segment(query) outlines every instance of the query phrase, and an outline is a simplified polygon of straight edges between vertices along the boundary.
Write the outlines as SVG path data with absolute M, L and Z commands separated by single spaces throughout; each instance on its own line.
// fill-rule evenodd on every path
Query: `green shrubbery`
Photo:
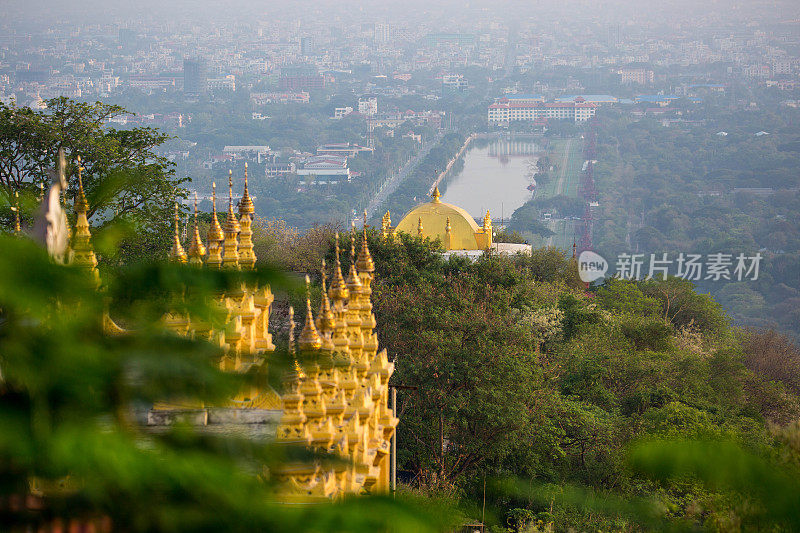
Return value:
M 785 423 L 797 414 L 798 395 L 768 377 L 780 375 L 787 385 L 792 385 L 791 363 L 777 365 L 787 346 L 753 336 L 743 345 L 718 304 L 679 279 L 636 281 L 608 280 L 592 293 L 575 276 L 576 264 L 554 249 L 535 250 L 531 257 L 485 256 L 473 263 L 456 257 L 446 261 L 436 254 L 436 244 L 405 236 L 395 243 L 372 243 L 379 270 L 374 287 L 381 342 L 396 359 L 395 383 L 414 388 L 400 391 L 399 459 L 401 479 L 430 494 L 446 494 L 460 501 L 469 519 L 480 521 L 484 479 L 490 480 L 486 495 L 486 520 L 497 531 L 627 530 L 677 528 L 729 529 L 731 524 L 754 524 L 756 519 L 787 529 L 798 519 L 784 508 L 772 517 L 772 504 L 764 501 L 757 476 L 736 478 L 737 487 L 714 479 L 707 468 L 692 476 L 666 474 L 726 446 L 723 458 L 750 457 L 773 475 L 782 468 L 797 474 L 798 446 L 789 445 L 774 423 Z M 686 440 L 700 442 L 682 459 L 676 459 Z M 771 347 L 770 356 L 758 357 L 759 346 Z M 637 445 L 654 439 L 668 439 L 667 444 Z M 506 485 L 495 482 L 510 478 L 523 480 Z

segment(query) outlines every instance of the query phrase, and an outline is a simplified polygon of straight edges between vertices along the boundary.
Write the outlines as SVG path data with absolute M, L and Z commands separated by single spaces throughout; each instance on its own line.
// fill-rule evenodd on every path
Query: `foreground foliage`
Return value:
M 156 401 L 204 402 L 211 405 L 231 397 L 245 381 L 269 379 L 277 382 L 288 358 L 278 352 L 270 363 L 270 375 L 233 375 L 219 371 L 215 362 L 220 350 L 205 342 L 174 336 L 161 328 L 159 320 L 168 310 L 189 312 L 213 323 L 221 319 L 207 305 L 211 294 L 228 290 L 247 280 L 270 281 L 275 288 L 288 287 L 280 274 L 265 267 L 254 273 L 211 271 L 163 264 L 130 265 L 115 272 L 104 271 L 103 292 L 98 292 L 79 269 L 53 264 L 45 252 L 27 240 L 0 236 L 0 278 L 0 449 L 0 530 L 29 530 L 72 519 L 110 524 L 117 531 L 438 531 L 448 521 L 447 513 L 431 514 L 407 499 L 367 498 L 311 506 L 281 505 L 276 501 L 277 488 L 268 473 L 286 461 L 314 460 L 309 453 L 234 436 L 202 435 L 182 426 L 165 433 L 148 432 L 141 422 L 143 414 Z M 130 331 L 123 336 L 105 334 L 101 318 L 106 308 Z
M 95 226 L 105 226 L 116 233 L 121 227 L 134 229 L 126 232 L 120 248 L 114 250 L 113 257 L 124 262 L 144 257 L 157 258 L 169 250 L 170 242 L 168 229 L 174 202 L 187 194 L 181 185 L 185 180 L 175 176 L 174 165 L 157 151 L 169 136 L 153 128 L 114 129 L 108 126 L 108 121 L 128 114 L 124 108 L 99 102 L 91 104 L 60 97 L 46 101 L 46 108 L 40 110 L 0 103 L 0 203 L 13 205 L 15 194 L 19 193 L 23 226 L 29 225 L 37 206 L 36 197 L 41 193 L 38 184 L 49 186 L 51 169 L 56 168 L 58 150 L 64 148 L 67 161 L 68 196 L 75 198 L 78 188 L 78 166 L 83 167 L 83 182 L 89 202 L 88 219 Z M 11 227 L 13 218 L 7 208 L 2 211 L 3 226 Z

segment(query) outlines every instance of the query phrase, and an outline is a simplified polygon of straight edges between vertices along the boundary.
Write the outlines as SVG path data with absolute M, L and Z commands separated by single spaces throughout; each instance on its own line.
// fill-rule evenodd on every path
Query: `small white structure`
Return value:
M 346 107 L 338 107 L 334 109 L 334 116 L 330 118 L 335 120 L 339 120 L 353 112 L 353 107 L 348 106 Z
M 507 243 L 493 243 L 491 246 L 491 253 L 509 256 L 519 254 L 532 255 L 532 246 L 529 244 Z M 449 250 L 442 253 L 443 257 L 448 258 L 452 256 L 458 256 L 467 257 L 473 261 L 477 260 L 486 251 L 482 250 Z
M 329 179 L 337 177 L 343 178 L 349 182 L 351 178 L 350 171 L 347 162 L 347 156 L 339 155 L 316 155 L 308 158 L 303 162 L 301 167 L 296 169 L 296 173 L 300 176 L 312 176 Z
M 359 114 L 366 116 L 373 116 L 377 115 L 378 111 L 378 104 L 377 97 L 373 95 L 365 95 L 358 98 L 358 110 Z

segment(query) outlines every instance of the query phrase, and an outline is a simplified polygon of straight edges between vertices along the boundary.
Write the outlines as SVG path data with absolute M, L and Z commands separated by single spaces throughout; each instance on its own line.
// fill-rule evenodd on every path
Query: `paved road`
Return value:
M 393 192 L 395 192 L 402 183 L 407 178 L 417 165 L 443 137 L 445 132 L 443 130 L 438 133 L 434 139 L 430 141 L 414 156 L 402 166 L 399 172 L 390 176 L 383 184 L 375 196 L 371 199 L 366 208 L 368 219 L 371 219 L 375 214 L 378 208 Z
M 557 220 L 553 219 L 547 222 L 547 225 L 550 230 L 555 232 L 555 235 L 548 237 L 546 241 L 546 246 L 551 246 L 561 244 L 563 249 L 568 249 L 571 244 L 569 234 L 571 229 L 574 238 L 574 224 L 566 220 Z M 570 161 L 573 139 L 570 139 L 565 143 L 563 156 L 559 172 L 559 176 L 554 189 L 554 196 L 565 194 L 565 185 L 567 181 L 568 166 Z
M 564 194 L 564 186 L 568 169 L 569 157 L 570 157 L 573 139 L 569 139 L 566 143 L 564 150 L 564 153 L 561 165 L 559 178 L 555 190 L 555 194 L 560 195 Z

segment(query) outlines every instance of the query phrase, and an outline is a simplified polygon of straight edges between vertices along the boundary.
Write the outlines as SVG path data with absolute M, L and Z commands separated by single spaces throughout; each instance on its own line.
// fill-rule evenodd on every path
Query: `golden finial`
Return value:
M 386 240 L 388 236 L 389 226 L 389 213 L 388 211 L 382 216 L 381 223 L 381 236 L 382 242 Z
M 431 196 L 433 200 L 434 203 L 440 203 L 440 199 L 441 195 L 438 188 L 438 185 L 436 185 L 433 191 Z
M 364 214 L 364 223 L 362 237 L 362 245 L 358 255 L 357 264 L 359 272 L 365 272 L 370 273 L 374 272 L 374 263 L 368 247 L 367 230 L 366 223 L 367 213 L 365 209 Z
M 224 240 L 224 234 L 218 219 L 216 204 L 216 183 L 212 181 L 212 221 L 207 233 L 208 249 L 208 256 L 206 262 L 211 268 L 219 268 L 222 264 L 222 243 Z
M 355 230 L 351 234 L 351 242 L 350 251 L 351 259 L 349 272 L 347 280 L 347 286 L 351 298 L 350 302 L 353 303 L 353 297 L 361 290 L 361 283 L 358 276 L 358 272 L 356 266 L 355 243 Z M 353 224 L 353 231 L 355 228 Z
M 417 229 L 418 233 L 418 236 L 421 237 L 423 236 L 423 226 L 421 217 L 419 217 L 418 220 L 418 225 Z
M 313 314 L 311 309 L 310 290 L 310 280 L 308 275 L 305 276 L 306 290 L 306 322 L 298 340 L 298 345 L 302 351 L 318 350 L 322 345 L 322 341 L 315 327 Z
M 14 225 L 14 231 L 18 236 L 21 232 L 19 200 L 19 196 L 18 191 L 15 191 L 15 204 L 12 208 L 15 216 Z
M 194 200 L 194 230 L 188 254 L 189 256 L 189 262 L 193 264 L 202 264 L 203 257 L 206 253 L 206 249 L 202 241 L 199 230 L 198 219 L 198 197 L 195 191 Z
M 343 300 L 349 297 L 347 288 L 341 269 L 339 241 L 339 233 L 336 231 L 335 238 L 335 263 L 333 276 L 330 289 L 330 297 L 334 300 Z
M 255 211 L 254 205 L 249 194 L 248 171 L 247 163 L 245 161 L 245 180 L 243 194 L 239 206 L 239 213 L 241 217 L 240 223 L 239 240 L 239 265 L 243 268 L 249 270 L 254 268 L 257 259 L 254 250 L 254 246 L 252 240 L 252 216 Z
M 245 177 L 244 189 L 243 193 L 242 198 L 239 204 L 239 212 L 240 216 L 248 215 L 252 215 L 255 211 L 254 205 L 251 198 L 249 194 L 248 164 L 245 161 L 245 169 L 244 173 Z
M 451 224 L 449 215 L 446 219 L 446 225 L 445 230 L 447 234 L 451 233 Z
M 239 225 L 234 213 L 233 205 L 232 186 L 233 179 L 232 178 L 232 170 L 229 169 L 229 202 L 227 222 L 228 228 L 225 228 L 229 231 L 238 233 L 239 229 Z
M 233 209 L 232 182 L 232 170 L 229 170 L 229 203 L 226 224 L 224 230 L 224 237 L 222 261 L 224 266 L 234 268 L 239 268 L 239 263 L 238 244 L 237 239 L 240 228 Z
M 289 314 L 288 320 L 289 322 L 289 336 L 288 341 L 290 353 L 295 354 L 295 331 L 296 325 L 294 319 L 294 310 L 292 306 L 289 306 L 288 314 Z
M 487 228 L 491 227 L 492 224 L 491 217 L 488 209 L 483 219 L 483 228 Z
M 320 331 L 322 334 L 332 332 L 334 326 L 335 320 L 330 306 L 330 302 L 327 294 L 326 277 L 326 262 L 324 258 L 322 259 L 321 274 L 322 294 L 318 316 Z
M 207 236 L 209 241 L 222 241 L 224 238 L 224 234 L 221 226 L 218 220 L 216 205 L 216 183 L 212 181 L 212 222 Z
M 186 253 L 181 245 L 179 233 L 179 210 L 178 203 L 175 201 L 174 208 L 174 229 L 173 246 L 171 252 L 172 259 L 180 263 L 186 263 L 187 259 Z
M 82 182 L 82 171 L 85 169 L 82 166 L 82 160 L 80 156 L 77 156 L 77 160 L 78 166 L 77 166 L 79 186 L 78 195 L 75 205 L 75 209 L 76 213 L 81 213 L 79 212 L 88 213 L 88 203 L 86 199 Z
M 96 269 L 97 265 L 97 259 L 91 244 L 91 234 L 87 217 L 88 209 L 88 203 L 85 196 L 82 181 L 82 172 L 81 157 L 77 156 L 79 188 L 78 193 L 74 206 L 76 217 L 75 231 L 72 242 L 72 264 L 89 272 L 91 277 L 99 284 L 99 274 Z

